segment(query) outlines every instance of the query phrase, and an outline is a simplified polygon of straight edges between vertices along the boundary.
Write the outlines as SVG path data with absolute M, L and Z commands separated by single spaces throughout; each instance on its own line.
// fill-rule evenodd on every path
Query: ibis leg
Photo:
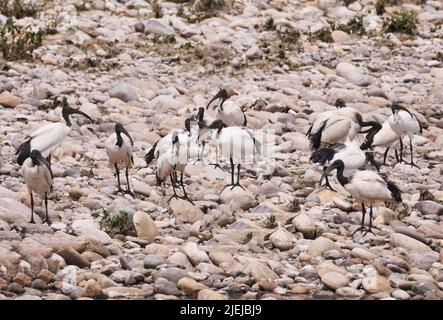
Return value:
M 325 175 L 325 179 L 326 183 L 325 182 L 324 187 L 328 188 L 332 191 L 336 192 L 336 191 L 331 185 L 328 178 L 328 175 Z M 327 170 L 326 169 L 324 166 L 323 171 Z
M 365 236 L 368 232 L 374 234 L 372 230 L 372 222 L 373 210 L 373 206 L 371 203 L 370 207 L 369 218 L 370 216 L 369 224 L 369 228 L 366 229 L 364 234 Z
M 410 164 L 412 168 L 414 166 L 418 168 L 418 167 L 413 161 L 413 152 L 412 139 L 410 139 L 410 146 L 411 160 Z
M 364 203 L 361 204 L 362 208 L 362 217 L 361 226 L 352 233 L 353 236 L 356 232 L 361 231 L 361 232 L 365 231 L 364 220 L 365 220 L 366 210 Z
M 232 158 L 230 158 L 231 172 L 231 184 L 226 185 L 223 189 L 223 190 L 229 186 L 230 186 L 234 187 L 235 185 L 234 178 L 235 170 L 235 166 L 233 162 Z
M 35 221 L 33 216 L 34 212 L 34 201 L 32 191 L 30 192 L 31 204 L 31 218 L 30 223 L 34 223 L 35 225 Z
M 51 225 L 52 222 L 51 221 L 48 214 L 48 202 L 47 193 L 45 193 L 45 200 L 44 198 L 45 206 L 45 219 L 43 221 L 44 224 L 45 222 L 49 225 Z
M 387 148 L 384 153 L 383 160 L 383 165 L 386 165 L 386 161 L 387 157 L 390 147 L 387 147 Z
M 404 161 L 403 158 L 403 147 L 404 149 L 403 144 L 402 137 L 399 138 L 400 142 L 400 161 L 398 162 L 402 162 Z
M 235 188 L 237 186 L 243 189 L 244 191 L 245 189 L 240 183 L 240 173 L 241 165 L 239 164 L 237 164 L 237 181 L 231 188 L 231 190 Z
M 183 198 L 188 201 L 192 204 L 194 204 L 192 200 L 189 197 L 185 189 L 183 181 L 183 171 L 181 171 L 180 178 L 180 182 L 183 192 L 184 196 Z
M 175 189 L 176 187 L 173 181 L 174 180 L 174 176 L 171 172 L 170 179 L 171 179 L 171 183 L 173 190 L 173 195 L 169 198 L 167 202 L 169 203 L 170 202 L 172 198 L 176 198 L 177 199 L 179 198 L 177 194 Z
M 130 187 L 129 178 L 129 169 L 130 168 L 126 167 L 126 171 L 125 173 L 127 184 L 127 190 L 126 192 L 132 196 L 136 195 L 132 192 L 132 191 Z
M 120 178 L 120 174 L 117 164 L 114 164 L 114 165 L 116 172 L 117 179 L 118 185 L 118 191 L 116 192 L 120 192 L 124 193 L 124 191 L 121 187 Z
M 219 156 L 218 151 L 218 147 L 216 144 L 215 149 L 215 154 L 216 152 L 215 156 L 216 158 L 215 160 L 216 162 L 210 165 L 213 165 L 215 170 L 215 168 L 217 168 L 222 169 L 220 170 L 225 171 L 219 164 Z

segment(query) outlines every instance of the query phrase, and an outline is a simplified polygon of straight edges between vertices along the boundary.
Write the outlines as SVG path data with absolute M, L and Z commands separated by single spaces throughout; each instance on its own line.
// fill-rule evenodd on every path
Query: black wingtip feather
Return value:
M 144 157 L 147 164 L 148 165 L 150 165 L 153 160 L 155 155 L 155 151 L 157 144 L 159 140 L 157 141 L 156 141 L 152 148 L 149 151 Z
M 398 186 L 393 183 L 394 182 L 387 181 L 387 186 L 393 197 L 397 202 L 402 202 L 402 193 Z
M 328 161 L 332 160 L 334 156 L 335 152 L 335 150 L 331 148 L 322 148 L 324 149 L 317 150 L 313 152 L 310 158 L 310 161 L 314 163 L 318 163 L 322 165 L 323 165 Z
M 30 156 L 31 150 L 31 139 L 29 139 L 27 140 L 19 146 L 16 152 L 16 155 L 18 155 L 17 159 L 17 163 L 20 165 L 22 165 L 26 159 Z
M 312 131 L 311 134 L 309 136 L 309 141 L 310 139 L 312 149 L 316 150 L 320 148 L 321 143 L 321 139 L 322 133 L 327 124 L 327 120 L 325 121 L 324 121 L 318 131 L 312 134 Z

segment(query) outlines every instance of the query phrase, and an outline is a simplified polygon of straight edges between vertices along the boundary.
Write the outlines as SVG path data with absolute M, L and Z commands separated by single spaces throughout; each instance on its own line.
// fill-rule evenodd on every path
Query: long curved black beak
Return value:
M 79 110 L 75 109 L 71 109 L 70 112 L 72 114 L 77 114 L 81 115 L 86 118 L 90 120 L 92 124 L 93 122 L 94 124 L 94 121 L 90 116 L 83 112 Z
M 131 145 L 134 145 L 133 139 L 132 138 L 128 132 L 123 126 L 121 129 L 121 132 L 127 136 L 130 140 L 131 141 Z
M 228 97 L 227 91 L 225 89 L 221 89 L 209 102 L 206 107 L 206 109 L 208 109 L 212 102 L 218 99 L 221 99 L 220 109 L 223 110 L 223 104 Z

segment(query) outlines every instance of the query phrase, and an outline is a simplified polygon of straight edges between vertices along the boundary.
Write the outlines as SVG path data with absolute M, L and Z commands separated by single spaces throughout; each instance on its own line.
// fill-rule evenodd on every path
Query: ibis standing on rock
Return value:
M 33 150 L 23 163 L 22 170 L 23 176 L 29 192 L 31 201 L 31 218 L 30 223 L 35 223 L 34 216 L 34 203 L 33 192 L 34 192 L 44 199 L 45 205 L 45 218 L 43 221 L 50 225 L 51 223 L 48 213 L 48 201 L 47 196 L 50 191 L 52 191 L 53 175 L 50 163 L 42 156 L 41 152 L 37 150 Z
M 377 168 L 377 172 L 379 169 L 379 164 L 375 160 L 371 152 L 363 152 L 355 141 L 350 141 L 349 139 L 344 143 L 338 143 L 326 148 L 324 148 L 314 151 L 310 158 L 313 163 L 317 163 L 323 165 L 323 171 L 325 171 L 328 166 L 338 160 L 342 160 L 344 163 L 344 175 L 349 176 L 353 174 L 355 170 L 360 168 L 368 161 Z M 330 188 L 333 191 L 335 191 L 330 184 L 327 175 L 325 177 L 326 182 L 325 186 Z
M 389 119 L 389 123 L 393 131 L 399 136 L 400 146 L 400 162 L 404 161 L 403 160 L 403 145 L 402 138 L 407 135 L 409 138 L 411 158 L 410 166 L 417 166 L 413 161 L 413 151 L 412 140 L 414 134 L 422 133 L 422 126 L 416 117 L 409 110 L 397 103 L 393 103 L 391 107 L 392 115 Z
M 220 89 L 218 93 L 210 100 L 206 107 L 207 110 L 209 107 L 215 100 L 220 99 L 220 104 L 215 108 L 219 108 L 218 109 L 217 113 L 220 120 L 227 126 L 239 126 L 239 127 L 247 125 L 247 120 L 246 116 L 241 108 L 236 103 L 232 101 L 227 99 L 238 93 L 232 89 Z
M 386 160 L 390 149 L 395 148 L 398 143 L 399 136 L 392 129 L 390 123 L 390 119 L 389 119 L 382 123 L 382 127 L 379 131 L 373 132 L 369 132 L 361 146 L 360 146 L 362 150 L 372 149 L 375 147 L 382 147 L 386 148 L 383 157 L 383 165 L 386 165 Z M 397 150 L 394 149 L 397 162 L 399 161 L 398 156 Z M 390 118 L 394 117 L 391 114 Z
M 128 132 L 123 126 L 122 124 L 118 123 L 115 126 L 115 132 L 106 140 L 105 144 L 106 152 L 108 156 L 109 165 L 111 169 L 115 168 L 118 184 L 118 192 L 127 193 L 131 195 L 134 195 L 130 188 L 129 177 L 129 168 L 133 167 L 134 160 L 133 162 L 132 148 L 134 143 L 132 138 Z M 125 167 L 125 173 L 127 185 L 127 190 L 125 191 L 121 188 L 120 179 L 120 174 L 118 166 L 119 163 L 123 163 Z
M 192 116 L 185 120 L 185 127 L 189 133 L 189 137 L 195 138 L 198 146 L 197 157 L 196 162 L 204 162 L 202 160 L 206 143 L 210 137 L 210 132 L 207 128 L 204 118 L 204 113 L 205 109 L 202 107 L 200 107 L 196 116 Z M 196 132 L 194 131 L 195 127 L 197 128 Z
M 16 153 L 17 157 L 17 162 L 20 166 L 30 155 L 32 150 L 38 150 L 50 163 L 52 153 L 55 151 L 72 130 L 73 124 L 69 116 L 73 114 L 78 114 L 88 119 L 93 123 L 94 122 L 90 116 L 85 113 L 65 105 L 62 107 L 62 116 L 65 122 L 51 123 L 43 126 L 33 132 L 27 137 L 25 142 L 20 145 Z
M 389 201 L 401 202 L 402 200 L 400 189 L 393 183 L 385 179 L 375 172 L 367 170 L 359 171 L 348 177 L 344 176 L 345 165 L 342 160 L 335 160 L 325 171 L 320 182 L 320 184 L 325 176 L 335 169 L 337 170 L 337 178 L 340 184 L 350 193 L 354 200 L 361 203 L 362 209 L 362 219 L 360 228 L 359 228 L 353 232 L 361 231 L 365 233 L 369 232 L 373 233 L 371 229 L 372 225 L 373 206 L 380 202 Z M 370 208 L 369 215 L 370 219 L 369 224 L 369 228 L 365 228 L 364 221 L 366 210 L 365 204 L 369 204 Z
M 359 133 L 367 133 L 380 130 L 382 125 L 375 121 L 364 121 L 360 112 L 353 108 L 347 107 L 339 98 L 336 103 L 337 109 L 323 112 L 316 115 L 306 135 L 308 136 L 313 150 L 317 150 L 323 145 L 332 145 L 336 143 L 344 143 L 348 138 L 352 141 L 357 135 Z M 362 127 L 372 127 L 365 131 L 361 132 Z
M 183 175 L 186 165 L 189 159 L 189 153 L 190 139 L 187 133 L 179 133 L 175 131 L 158 140 L 145 156 L 146 165 L 150 165 L 155 158 L 157 163 L 156 174 L 156 180 L 159 187 L 169 176 L 170 178 L 174 194 L 169 200 L 173 198 L 173 197 L 178 198 L 178 196 L 175 189 L 177 185 L 181 186 L 184 194 L 183 198 L 192 203 L 192 201 L 188 196 L 184 186 Z M 177 176 L 177 172 L 180 172 L 180 181 Z
M 214 133 L 217 147 L 221 155 L 230 160 L 231 170 L 231 183 L 224 188 L 231 186 L 231 190 L 237 186 L 245 190 L 243 186 L 240 183 L 240 171 L 242 163 L 243 163 L 249 160 L 254 160 L 256 152 L 260 152 L 259 142 L 248 132 L 246 128 L 238 127 L 227 127 L 222 121 L 217 120 L 208 127 L 214 130 Z M 237 169 L 237 178 L 235 183 L 235 169 Z

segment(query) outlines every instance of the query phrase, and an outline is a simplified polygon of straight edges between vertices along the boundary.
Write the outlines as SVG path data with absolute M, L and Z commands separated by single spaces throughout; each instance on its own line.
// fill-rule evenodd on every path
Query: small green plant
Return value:
M 285 50 L 281 49 L 280 48 L 277 56 L 279 57 L 277 58 L 284 59 L 286 56 Z
M 178 9 L 177 8 L 176 16 L 180 17 L 184 17 L 184 9 L 183 5 L 180 5 Z
M 402 12 L 396 12 L 390 15 L 389 24 L 386 32 L 397 32 L 409 34 L 413 34 L 416 28 L 416 13 L 411 11 L 406 11 Z
M 335 29 L 343 31 L 349 34 L 357 34 L 361 35 L 365 33 L 365 30 L 363 24 L 363 16 L 359 15 L 356 15 L 350 22 L 346 24 L 340 24 L 335 26 Z
M 151 3 L 152 8 L 155 18 L 161 18 L 163 16 L 161 4 L 157 1 L 159 0 L 151 0 L 150 5 Z
M 51 20 L 47 25 L 45 30 L 45 34 L 47 34 L 52 35 L 57 33 L 57 27 L 58 25 L 57 20 Z
M 243 244 L 247 244 L 251 239 L 252 241 L 253 235 L 253 233 L 252 232 L 248 232 L 245 236 L 242 242 Z
M 375 5 L 376 13 L 378 15 L 382 15 L 385 11 L 385 7 L 387 3 L 387 0 L 377 0 L 377 1 Z
M 171 35 L 166 35 L 163 37 L 163 41 L 162 42 L 166 44 L 175 43 L 176 41 L 176 39 L 174 35 L 170 34 Z
M 34 17 L 41 9 L 41 7 L 34 4 L 27 4 L 23 3 L 23 0 L 13 0 L 12 2 L 9 0 L 0 0 L 0 13 L 8 17 L 15 17 L 16 19 L 20 19 L 24 17 Z
M 266 223 L 266 227 L 271 229 L 276 227 L 277 226 L 276 222 L 276 218 L 275 215 L 272 215 L 267 219 Z
M 288 45 L 295 44 L 299 41 L 300 37 L 300 33 L 296 30 L 290 30 L 292 31 L 284 32 L 279 32 L 278 35 L 282 43 Z
M 294 199 L 290 204 L 288 208 L 288 211 L 292 212 L 296 212 L 300 211 L 300 207 L 299 200 L 298 198 L 294 198 Z
M 420 191 L 419 201 L 431 200 L 435 200 L 434 196 L 433 195 L 429 190 L 425 189 Z
M 131 233 L 133 230 L 133 226 L 130 222 L 128 217 L 128 213 L 124 211 L 120 211 L 118 214 L 113 217 L 112 218 L 105 209 L 102 208 L 92 213 L 92 217 L 100 219 L 100 224 L 102 229 L 106 232 L 112 236 L 119 234 L 123 234 L 125 235 Z
M 317 39 L 323 42 L 330 43 L 334 42 L 333 41 L 333 40 L 330 28 L 326 27 L 323 28 L 312 33 L 310 33 L 310 39 Z
M 11 18 L 8 18 L 7 22 L 0 30 L 0 51 L 5 60 L 14 60 L 30 58 L 34 49 L 38 48 L 42 44 L 44 33 L 42 30 L 35 31 L 31 31 L 30 26 L 24 27 L 16 26 Z
M 209 11 L 222 9 L 225 5 L 225 1 L 223 0 L 200 0 L 201 10 L 204 11 Z
M 264 28 L 267 30 L 275 30 L 274 19 L 271 17 L 269 17 L 265 22 Z
M 189 50 L 193 48 L 192 44 L 190 43 L 192 42 L 187 42 L 183 44 L 179 47 L 179 49 L 184 50 Z

